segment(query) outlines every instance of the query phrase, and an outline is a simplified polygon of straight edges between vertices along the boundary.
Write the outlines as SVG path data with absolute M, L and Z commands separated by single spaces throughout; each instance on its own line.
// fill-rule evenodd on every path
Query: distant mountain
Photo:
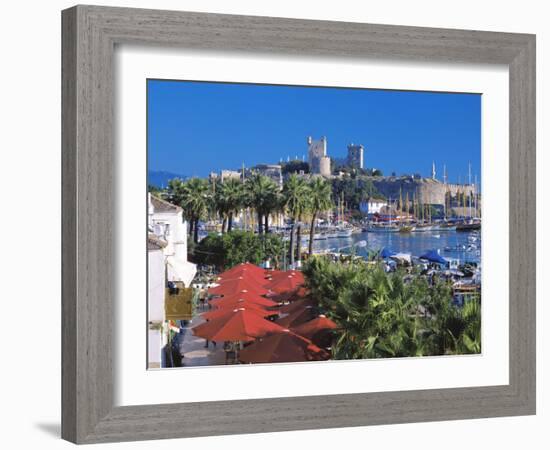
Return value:
M 174 178 L 179 178 L 185 180 L 187 177 L 183 175 L 164 171 L 158 171 L 148 170 L 148 179 L 147 181 L 148 185 L 152 185 L 159 188 L 165 188 L 170 180 Z

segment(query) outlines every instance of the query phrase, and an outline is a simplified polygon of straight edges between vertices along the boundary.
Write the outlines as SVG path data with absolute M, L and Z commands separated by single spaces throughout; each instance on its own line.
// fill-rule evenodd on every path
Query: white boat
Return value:
M 435 226 L 430 225 L 426 225 L 418 224 L 420 225 L 416 225 L 413 231 L 416 232 L 428 232 L 435 231 Z
M 336 237 L 341 238 L 348 238 L 352 236 L 352 234 L 353 230 L 350 228 L 346 229 L 341 229 L 336 232 Z
M 440 231 L 456 231 L 456 225 L 453 225 L 448 223 L 444 223 L 437 226 L 437 230 Z
M 382 233 L 399 232 L 400 228 L 396 225 L 374 225 L 367 227 L 367 231 L 370 232 L 384 232 Z

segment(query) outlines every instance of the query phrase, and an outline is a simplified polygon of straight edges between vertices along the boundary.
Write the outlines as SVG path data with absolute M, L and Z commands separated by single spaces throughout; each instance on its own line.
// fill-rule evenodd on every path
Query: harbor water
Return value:
M 433 231 L 421 232 L 402 233 L 396 232 L 363 232 L 354 234 L 347 238 L 330 238 L 323 240 L 315 240 L 313 247 L 315 252 L 335 252 L 348 253 L 352 252 L 363 257 L 367 257 L 369 251 L 375 251 L 386 248 L 399 253 L 409 253 L 413 256 L 418 257 L 430 250 L 437 250 L 442 257 L 458 259 L 460 263 L 471 262 L 479 263 L 481 255 L 481 236 L 479 232 Z M 361 241 L 366 241 L 366 247 L 356 244 Z

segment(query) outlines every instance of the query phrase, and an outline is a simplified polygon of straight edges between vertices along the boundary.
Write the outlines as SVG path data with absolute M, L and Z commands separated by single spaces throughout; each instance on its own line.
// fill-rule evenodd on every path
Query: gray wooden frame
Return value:
M 78 443 L 87 443 L 358 426 L 380 424 L 535 414 L 535 39 L 534 35 L 335 22 L 86 6 L 76 6 L 62 12 L 62 205 L 63 209 L 62 228 L 62 438 Z M 114 199 L 113 164 L 115 157 L 113 139 L 113 55 L 115 44 L 143 44 L 200 49 L 360 58 L 368 57 L 495 64 L 506 64 L 509 68 L 510 94 L 510 379 L 508 385 L 484 387 L 252 400 L 114 407 L 112 355 L 115 268 L 113 215 Z

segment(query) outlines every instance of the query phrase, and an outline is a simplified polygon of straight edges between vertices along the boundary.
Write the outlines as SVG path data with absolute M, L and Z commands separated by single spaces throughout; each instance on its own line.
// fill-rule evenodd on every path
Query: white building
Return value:
M 370 198 L 365 201 L 362 201 L 359 206 L 360 211 L 364 214 L 369 215 L 380 213 L 382 209 L 388 205 L 387 201 L 383 199 L 375 198 Z
M 196 265 L 187 261 L 187 227 L 182 215 L 182 209 L 149 194 L 148 199 L 148 237 L 147 241 L 148 261 L 148 368 L 154 368 L 165 367 L 164 348 L 168 342 L 168 337 L 170 326 L 168 319 L 175 320 L 167 315 L 167 306 L 169 302 L 167 291 L 168 282 L 172 282 L 183 294 L 184 288 L 189 288 L 196 274 Z M 170 299 L 172 304 L 177 298 Z
M 187 222 L 183 220 L 182 210 L 181 208 L 149 194 L 149 229 L 159 238 L 165 241 L 167 245 L 164 249 L 164 254 L 166 258 L 167 270 L 167 281 L 180 282 L 186 287 L 189 287 L 196 273 L 196 265 L 187 261 Z
M 242 175 L 241 171 L 229 170 L 225 170 L 225 169 L 220 171 L 220 178 L 222 182 L 227 179 L 235 179 L 240 180 L 242 176 Z
M 148 260 L 148 362 L 148 368 L 159 368 L 164 366 L 163 361 L 163 349 L 167 342 L 167 334 L 165 328 L 165 312 L 164 308 L 166 283 L 166 266 L 164 252 L 166 246 L 166 242 L 160 239 L 153 234 L 149 233 L 147 242 Z

